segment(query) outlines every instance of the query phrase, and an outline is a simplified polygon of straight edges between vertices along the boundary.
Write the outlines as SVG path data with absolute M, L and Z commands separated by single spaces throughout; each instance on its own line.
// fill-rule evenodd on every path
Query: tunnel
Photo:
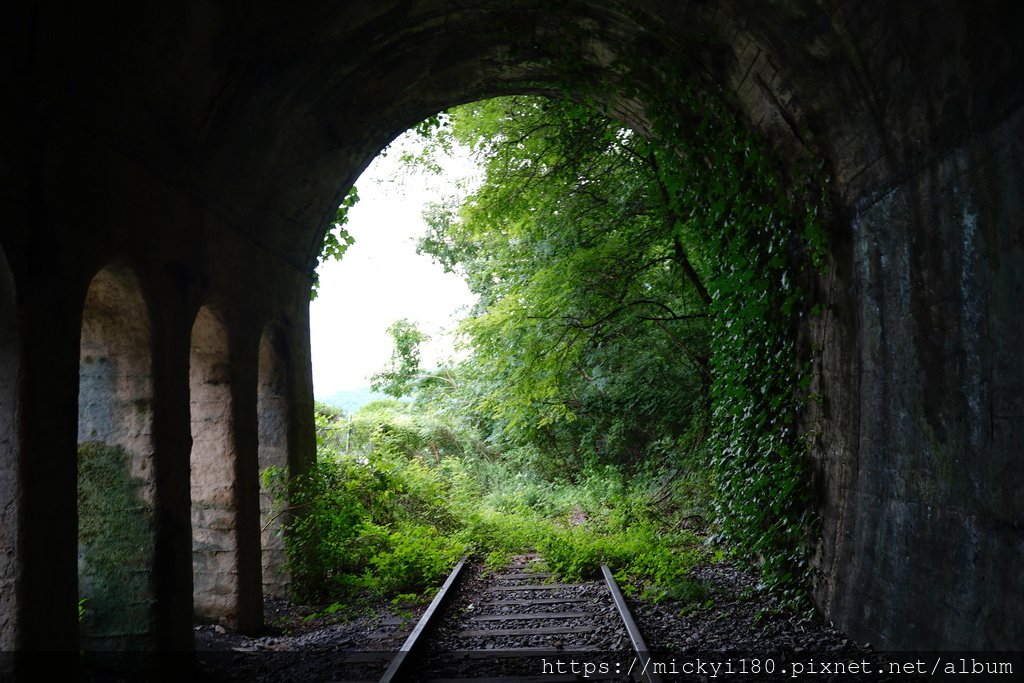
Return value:
M 120 433 L 101 439 L 144 454 L 126 465 L 142 493 L 147 555 L 137 571 L 146 594 L 128 606 L 131 633 L 103 632 L 149 650 L 190 651 L 194 613 L 246 631 L 261 627 L 263 593 L 284 590 L 273 570 L 282 553 L 261 539 L 260 467 L 280 462 L 300 472 L 315 456 L 308 315 L 310 285 L 324 233 L 347 189 L 388 141 L 427 116 L 454 105 L 503 94 L 580 94 L 639 131 L 654 135 L 643 93 L 691 87 L 721 99 L 784 166 L 818 162 L 828 177 L 827 267 L 810 295 L 826 312 L 799 331 L 816 350 L 812 384 L 818 398 L 801 418 L 812 441 L 812 480 L 819 523 L 812 553 L 814 606 L 850 637 L 887 649 L 1018 649 L 1024 637 L 1024 473 L 1020 435 L 1024 424 L 1024 122 L 1024 6 L 1012 1 L 775 0 L 750 4 L 733 0 L 424 0 L 61 4 L 15 0 L 4 12 L 1 192 L 7 209 L 0 223 L 0 639 L 8 651 L 80 650 L 85 629 L 78 620 L 80 392 L 103 389 L 83 363 L 97 293 L 129 292 L 102 324 L 130 363 L 138 392 L 117 397 L 144 417 L 140 440 Z

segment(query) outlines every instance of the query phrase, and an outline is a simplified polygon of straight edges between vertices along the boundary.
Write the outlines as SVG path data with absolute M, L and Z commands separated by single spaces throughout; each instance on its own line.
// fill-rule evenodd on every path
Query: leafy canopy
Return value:
M 433 205 L 426 215 L 429 230 L 418 247 L 448 270 L 463 275 L 479 302 L 462 327 L 472 356 L 460 366 L 465 407 L 489 420 L 496 436 L 511 444 L 529 444 L 560 453 L 577 472 L 590 460 L 638 464 L 649 445 L 681 435 L 704 411 L 707 392 L 707 293 L 699 273 L 706 268 L 705 255 L 688 243 L 667 201 L 656 159 L 648 143 L 631 130 L 571 100 L 513 97 L 488 100 L 451 110 L 444 123 L 429 129 L 430 142 L 445 150 L 458 143 L 472 149 L 484 168 L 484 183 L 473 193 Z
M 704 469 L 713 476 L 718 540 L 761 565 L 767 584 L 797 602 L 808 579 L 808 544 L 814 520 L 809 504 L 807 445 L 798 432 L 798 416 L 807 396 L 806 350 L 797 344 L 802 317 L 821 309 L 810 305 L 805 288 L 823 269 L 824 236 L 819 215 L 824 182 L 811 158 L 786 170 L 764 153 L 764 147 L 712 93 L 691 88 L 681 74 L 666 89 L 622 93 L 644 103 L 654 145 L 589 108 L 565 99 L 505 98 L 456 108 L 426 131 L 443 145 L 466 144 L 482 158 L 487 179 L 476 193 L 433 207 L 421 249 L 449 269 L 463 274 L 480 303 L 463 327 L 472 357 L 457 370 L 462 379 L 448 397 L 481 419 L 494 443 L 535 454 L 530 461 L 551 475 L 579 472 L 595 460 L 628 467 L 677 465 L 688 472 Z

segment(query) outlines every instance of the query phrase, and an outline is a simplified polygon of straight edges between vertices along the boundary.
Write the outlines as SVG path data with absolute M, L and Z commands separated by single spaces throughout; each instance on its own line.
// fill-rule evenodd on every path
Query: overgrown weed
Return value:
M 702 541 L 692 532 L 671 527 L 653 503 L 662 483 L 651 475 L 630 477 L 607 464 L 592 468 L 574 481 L 552 481 L 527 468 L 518 458 L 479 457 L 486 448 L 457 425 L 446 424 L 437 416 L 416 415 L 405 403 L 389 402 L 370 405 L 351 417 L 321 414 L 317 416 L 319 459 L 307 474 L 289 479 L 283 469 L 264 470 L 262 482 L 273 490 L 279 510 L 287 499 L 291 517 L 287 525 L 288 569 L 296 599 L 328 605 L 317 617 L 340 610 L 342 605 L 385 599 L 409 602 L 439 583 L 461 555 L 481 556 L 491 568 L 505 565 L 513 555 L 536 550 L 543 554 L 551 570 L 568 580 L 592 577 L 602 561 L 612 567 L 625 590 L 652 599 L 691 597 L 702 601 L 705 592 L 685 576 L 706 553 Z

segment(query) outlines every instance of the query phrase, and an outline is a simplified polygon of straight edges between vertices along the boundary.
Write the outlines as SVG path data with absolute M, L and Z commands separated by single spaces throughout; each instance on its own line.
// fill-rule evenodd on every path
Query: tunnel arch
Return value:
M 700 83 L 743 89 L 765 125 L 783 120 L 754 78 L 765 59 L 761 37 L 743 14 L 726 7 L 701 7 L 699 2 L 653 8 L 635 3 L 582 3 L 569 7 L 525 1 L 447 11 L 430 3 L 415 3 L 399 12 L 392 7 L 340 9 L 318 15 L 314 33 L 322 35 L 324 41 L 308 49 L 302 62 L 286 60 L 280 64 L 280 82 L 263 81 L 228 107 L 217 108 L 208 125 L 218 133 L 220 154 L 247 134 L 237 124 L 270 101 L 272 115 L 297 124 L 279 130 L 271 162 L 288 172 L 266 174 L 262 180 L 272 196 L 284 198 L 297 193 L 317 198 L 311 202 L 285 200 L 290 210 L 287 220 L 295 230 L 285 242 L 278 229 L 266 224 L 266 213 L 254 205 L 242 220 L 253 237 L 301 268 L 310 268 L 321 233 L 345 189 L 390 139 L 424 118 L 448 106 L 504 94 L 552 94 L 575 89 L 592 91 L 598 82 L 611 107 L 641 125 L 642 110 L 629 93 L 633 81 L 670 81 L 672 75 L 657 71 L 669 59 Z M 355 65 L 341 62 L 336 36 L 357 31 L 365 47 Z M 785 77 L 772 65 L 769 88 L 782 87 Z M 709 36 L 725 32 L 738 44 L 714 42 Z M 777 129 L 778 138 L 794 136 L 785 124 Z M 738 110 L 743 98 L 731 97 Z
M 138 279 L 130 268 L 108 265 L 91 279 L 84 302 L 81 328 L 78 413 L 79 596 L 84 608 L 80 636 L 84 650 L 132 650 L 151 646 L 155 600 L 153 582 L 155 483 L 153 457 L 153 378 L 150 317 Z
M 673 75 L 689 69 L 696 86 L 719 94 L 750 127 L 762 133 L 783 161 L 820 156 L 832 181 L 831 196 L 840 210 L 830 218 L 829 282 L 816 283 L 820 300 L 830 302 L 822 324 L 809 323 L 803 334 L 823 341 L 824 353 L 815 362 L 814 390 L 822 399 L 808 411 L 808 423 L 823 419 L 811 456 L 823 522 L 813 559 L 817 572 L 814 601 L 855 636 L 904 644 L 1005 642 L 1006 638 L 913 619 L 917 607 L 904 589 L 914 574 L 930 574 L 929 552 L 947 558 L 950 539 L 905 501 L 905 478 L 879 475 L 893 472 L 891 443 L 874 435 L 884 433 L 924 459 L 956 456 L 954 443 L 936 444 L 926 428 L 904 430 L 906 406 L 917 398 L 918 413 L 929 412 L 918 398 L 929 394 L 912 376 L 894 388 L 886 377 L 906 374 L 921 361 L 901 322 L 913 318 L 912 268 L 883 273 L 878 263 L 891 263 L 891 253 L 917 251 L 903 243 L 930 231 L 919 199 L 934 192 L 935 182 L 976 183 L 950 169 L 967 166 L 963 132 L 1000 124 L 1019 104 L 1019 95 L 1002 96 L 996 72 L 1022 74 L 1019 56 L 1004 60 L 971 43 L 969 33 L 985 25 L 1002 50 L 1012 50 L 1008 36 L 992 15 L 947 3 L 937 22 L 923 10 L 839 2 L 832 7 L 794 1 L 745 9 L 729 3 L 685 3 L 670 9 L 639 3 L 638 13 L 612 2 L 580 4 L 575 21 L 558 22 L 531 3 L 479 7 L 494 23 L 461 13 L 434 34 L 427 3 L 407 9 L 393 35 L 382 23 L 355 24 L 365 51 L 341 73 L 331 71 L 339 62 L 313 48 L 302 65 L 291 63 L 315 92 L 295 107 L 279 98 L 280 114 L 297 133 L 286 143 L 278 139 L 274 164 L 289 171 L 262 177 L 267 193 L 285 212 L 277 226 L 246 220 L 251 237 L 297 268 L 310 269 L 321 234 L 345 190 L 387 140 L 425 116 L 450 105 L 499 94 L 560 92 L 609 73 L 606 104 L 641 130 L 645 123 L 643 104 L 630 96 L 630 80 L 672 84 Z M 859 596 L 873 590 L 904 616 L 900 627 L 886 622 L 881 609 L 865 615 Z M 617 45 L 634 45 L 649 59 L 622 72 L 616 66 Z M 884 328 L 905 341 L 891 348 L 894 365 L 877 359 L 876 335 Z M 899 513 L 894 524 L 880 518 L 871 501 L 881 490 Z M 1005 534 L 989 547 L 994 556 L 1021 558 Z M 986 604 L 998 604 L 1000 591 L 983 582 L 974 585 Z M 962 79 L 973 94 L 938 92 L 950 78 Z M 916 23 L 936 30 L 928 46 L 914 40 Z M 238 122 L 247 104 L 240 98 L 235 113 L 222 110 L 212 118 Z M 948 270 L 950 262 L 917 253 L 937 273 Z M 977 540 L 964 533 L 954 541 L 965 553 Z M 253 102 L 273 96 L 274 87 L 266 80 Z M 1001 584 L 1020 594 L 1021 582 L 1004 575 Z M 1009 505 L 997 514 L 1004 525 L 1017 514 Z M 893 548 L 908 545 L 927 550 L 904 556 Z M 911 479 L 917 455 L 899 465 Z M 953 399 L 949 415 L 969 402 Z M 560 72 L 573 59 L 584 68 Z M 915 43 L 913 60 L 900 44 Z M 325 20 L 324 32 L 345 32 Z M 863 403 L 848 398 L 855 386 Z M 901 299 L 885 310 L 883 298 Z M 982 63 L 1001 65 L 988 74 Z M 270 217 L 269 206 L 253 210 Z M 970 249 L 982 249 L 975 235 Z M 977 468 L 972 476 L 991 479 Z M 927 288 L 949 289 L 934 281 Z M 864 242 L 865 226 L 874 237 Z
M 1021 596 L 1024 590 L 1020 450 L 1023 361 L 1014 343 L 1024 336 L 1024 316 L 1015 297 L 1023 282 L 1020 231 L 1024 114 L 1024 49 L 1020 42 L 1022 4 L 1008 0 L 982 3 L 782 0 L 771 2 L 624 0 L 483 0 L 469 5 L 448 0 L 387 0 L 343 3 L 311 0 L 282 14 L 277 4 L 256 0 L 245 4 L 182 3 L 69 8 L 58 13 L 15 8 L 3 65 L 16 105 L 5 111 L 13 132 L 0 173 L 12 207 L 26 217 L 4 225 L 7 256 L 18 269 L 22 385 L 68 384 L 83 274 L 119 247 L 132 252 L 169 303 L 189 292 L 180 323 L 187 330 L 202 292 L 224 292 L 231 315 L 250 315 L 255 297 L 273 298 L 301 322 L 317 245 L 343 191 L 390 137 L 433 111 L 476 97 L 540 90 L 587 78 L 585 73 L 665 83 L 681 71 L 725 98 L 784 155 L 807 146 L 824 157 L 836 206 L 823 301 L 834 302 L 827 325 L 803 332 L 821 340 L 824 351 L 815 376 L 823 425 L 812 453 L 825 513 L 816 556 L 820 577 L 814 602 L 854 639 L 916 649 L 1006 648 L 1022 641 Z M 19 612 L 28 646 L 43 648 L 56 632 L 64 649 L 77 648 L 66 577 L 74 575 L 73 538 L 59 522 L 32 528 L 58 531 L 55 557 L 33 542 L 21 542 L 29 575 Z M 46 398 L 41 389 L 21 394 L 22 450 L 22 473 L 31 492 L 23 525 L 47 511 L 44 459 L 73 455 L 74 405 L 62 398 L 57 429 L 49 430 Z M 295 355 L 299 421 L 311 400 L 305 332 L 298 324 L 287 332 Z M 167 402 L 186 403 L 187 381 L 169 376 Z M 628 74 L 616 71 L 624 47 L 647 57 Z M 311 426 L 302 426 L 305 454 L 312 450 Z M 48 594 L 49 577 L 61 577 L 58 595 Z M 69 205 L 88 221 L 68 220 Z M 63 248 L 48 251 L 43 234 Z
M 17 597 L 16 578 L 17 570 L 16 537 L 18 526 L 17 512 L 18 462 L 19 447 L 17 399 L 19 376 L 19 346 L 16 299 L 13 277 L 4 253 L 0 248 L 0 653 L 14 651 L 17 640 Z M 0 675 L 5 671 L 5 663 L 0 657 Z
M 293 425 L 289 398 L 294 390 L 289 369 L 292 361 L 285 337 L 275 322 L 265 325 L 260 341 L 258 375 L 257 412 L 259 441 L 258 448 L 258 463 L 261 474 L 268 468 L 278 468 L 286 476 L 289 472 Z M 260 497 L 260 515 L 263 594 L 282 598 L 288 595 L 289 581 L 286 572 L 286 557 L 283 532 L 289 518 L 273 503 L 272 488 L 268 487 L 261 476 Z
M 294 58 L 296 34 L 285 34 L 264 59 L 251 65 L 254 70 L 272 62 L 278 68 L 272 75 L 241 72 L 237 79 L 253 89 L 216 108 L 207 123 L 210 140 L 217 139 L 217 156 L 240 150 L 246 136 L 271 134 L 265 122 L 257 132 L 243 121 L 288 121 L 264 163 L 285 171 L 262 173 L 263 199 L 280 198 L 288 208 L 289 235 L 269 224 L 265 207 L 252 205 L 238 218 L 250 235 L 299 267 L 308 268 L 316 253 L 314 227 L 322 229 L 344 190 L 390 138 L 432 113 L 450 105 L 501 94 L 554 92 L 604 82 L 607 94 L 617 93 L 617 108 L 636 109 L 630 83 L 668 83 L 684 74 L 699 86 L 723 93 L 751 124 L 766 132 L 778 147 L 794 152 L 820 144 L 841 151 L 839 178 L 855 178 L 860 187 L 875 182 L 893 129 L 938 124 L 934 121 L 886 120 L 886 112 L 871 111 L 874 101 L 864 70 L 889 74 L 894 56 L 869 51 L 860 64 L 851 67 L 849 53 L 859 48 L 857 30 L 873 36 L 884 30 L 909 30 L 915 21 L 924 21 L 923 9 L 898 13 L 876 4 L 870 12 L 843 2 L 830 9 L 799 2 L 742 7 L 727 3 L 688 2 L 673 5 L 609 1 L 558 5 L 522 0 L 506 3 L 486 3 L 456 10 L 431 2 L 315 10 L 294 20 L 304 28 L 302 59 Z M 936 77 L 921 62 L 897 73 L 883 86 L 925 93 Z M 962 43 L 972 11 L 959 6 L 936 30 L 946 43 Z M 341 47 L 340 36 L 353 36 L 361 46 L 357 54 Z M 854 143 L 863 150 L 853 159 L 846 150 Z M 834 98 L 847 104 L 841 112 L 830 106 Z M 920 48 L 941 54 L 941 48 L 931 45 Z M 816 67 L 835 76 L 822 79 Z M 979 83 L 992 77 L 978 72 Z M 299 194 L 316 200 L 298 201 Z

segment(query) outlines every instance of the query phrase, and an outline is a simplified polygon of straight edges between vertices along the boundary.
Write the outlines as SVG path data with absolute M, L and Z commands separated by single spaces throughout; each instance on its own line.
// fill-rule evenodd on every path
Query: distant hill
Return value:
M 363 406 L 373 401 L 391 399 L 392 397 L 382 393 L 372 391 L 368 386 L 356 389 L 340 391 L 326 397 L 317 396 L 316 400 L 340 409 L 344 410 L 346 414 L 351 414 L 357 411 Z

